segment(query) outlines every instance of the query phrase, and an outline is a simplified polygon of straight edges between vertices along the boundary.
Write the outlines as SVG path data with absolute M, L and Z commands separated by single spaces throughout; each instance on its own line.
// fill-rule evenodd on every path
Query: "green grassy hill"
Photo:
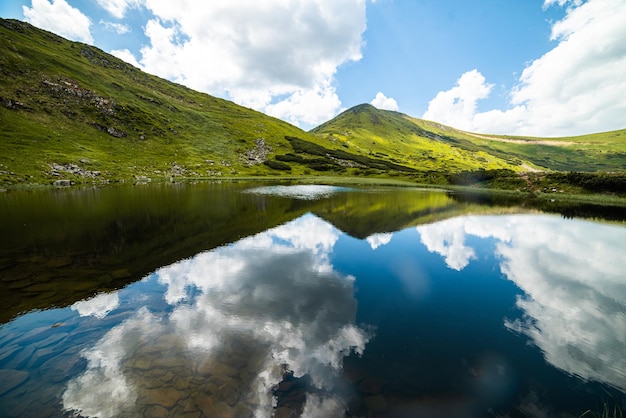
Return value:
M 385 158 L 423 170 L 430 170 L 446 172 L 456 172 L 464 170 L 491 169 L 510 169 L 517 171 L 528 169 L 528 162 L 502 152 L 487 153 L 481 146 L 466 146 L 459 140 L 467 136 L 460 131 L 438 124 L 413 118 L 398 112 L 380 110 L 369 104 L 362 104 L 347 110 L 331 120 L 310 131 L 319 137 L 340 144 L 344 147 L 362 153 L 371 154 L 380 158 Z
M 475 134 L 462 131 L 436 123 L 411 117 L 397 112 L 381 110 L 366 103 L 349 109 L 331 120 L 314 129 L 310 132 L 327 140 L 335 141 L 349 148 L 386 157 L 427 170 L 450 172 L 464 170 L 512 168 L 517 171 L 545 170 L 595 172 L 626 171 L 626 130 L 616 131 L 568 138 L 539 138 Z
M 294 151 L 284 136 L 292 136 L 316 142 L 316 138 L 296 127 L 280 120 L 148 74 L 92 46 L 69 41 L 20 21 L 0 19 L 0 187 L 24 183 L 50 184 L 61 179 L 79 182 L 99 182 L 106 180 L 183 177 L 211 177 L 245 175 L 266 175 L 277 171 L 261 163 L 270 156 Z
M 150 75 L 92 46 L 67 40 L 19 21 L 0 19 L 0 189 L 35 184 L 101 183 L 111 181 L 142 181 L 177 178 L 212 178 L 250 176 L 297 176 L 301 175 L 399 177 L 411 180 L 447 183 L 450 174 L 477 170 L 519 172 L 536 169 L 625 171 L 626 131 L 575 138 L 554 139 L 546 142 L 560 142 L 558 147 L 541 140 L 474 135 L 398 113 L 380 110 L 368 105 L 354 107 L 310 132 L 258 112 Z

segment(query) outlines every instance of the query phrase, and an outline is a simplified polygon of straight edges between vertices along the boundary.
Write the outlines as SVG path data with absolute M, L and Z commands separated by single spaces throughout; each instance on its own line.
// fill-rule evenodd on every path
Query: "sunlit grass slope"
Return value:
M 316 138 L 290 124 L 235 104 L 150 75 L 94 47 L 67 40 L 19 21 L 0 19 L 0 186 L 27 183 L 49 184 L 62 179 L 80 182 L 142 178 L 209 177 L 247 175 L 266 175 L 277 171 L 261 163 L 274 154 L 294 152 L 285 136 L 292 136 L 315 142 Z
M 311 131 L 321 138 L 335 141 L 350 148 L 401 161 L 423 169 L 450 172 L 465 170 L 511 168 L 517 171 L 539 170 L 580 171 L 626 171 L 626 130 L 616 131 L 568 138 L 538 138 L 473 134 L 432 122 L 411 117 L 397 112 L 381 110 L 367 104 L 363 104 L 350 109 Z
M 422 170 L 430 170 L 446 172 L 455 172 L 465 170 L 490 169 L 509 169 L 517 171 L 523 170 L 524 161 L 501 152 L 494 154 L 487 153 L 481 146 L 460 146 L 456 142 L 459 138 L 465 136 L 462 132 L 444 126 L 413 118 L 398 112 L 380 110 L 369 104 L 362 104 L 349 109 L 331 120 L 310 131 L 319 137 L 339 144 L 348 149 L 361 153 L 369 154 L 379 158 L 384 158 Z
M 118 180 L 133 181 L 179 178 L 213 178 L 255 176 L 326 176 L 399 177 L 406 180 L 445 183 L 449 174 L 482 170 L 499 173 L 506 169 L 519 172 L 536 169 L 591 171 L 626 171 L 626 130 L 577 138 L 545 139 L 502 137 L 472 134 L 398 113 L 380 110 L 368 105 L 354 107 L 308 133 L 283 121 L 148 74 L 92 46 L 69 41 L 20 21 L 0 19 L 0 189 L 32 184 L 99 183 Z

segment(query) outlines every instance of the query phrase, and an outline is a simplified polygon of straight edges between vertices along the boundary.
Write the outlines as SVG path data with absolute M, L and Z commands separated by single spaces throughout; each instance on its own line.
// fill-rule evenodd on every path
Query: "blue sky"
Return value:
M 211 94 L 226 98 L 309 129 L 354 105 L 366 103 L 475 132 L 543 136 L 564 136 L 626 128 L 626 0 L 210 0 L 7 0 L 0 5 L 0 17 L 22 19 L 71 39 L 89 43 L 139 66 L 143 70 Z

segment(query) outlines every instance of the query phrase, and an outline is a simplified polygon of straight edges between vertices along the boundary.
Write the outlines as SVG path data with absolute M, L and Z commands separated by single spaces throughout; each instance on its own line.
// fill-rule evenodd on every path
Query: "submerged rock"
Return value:
M 0 369 L 0 396 L 14 389 L 22 384 L 29 377 L 29 373 L 25 371 L 20 370 L 4 369 Z

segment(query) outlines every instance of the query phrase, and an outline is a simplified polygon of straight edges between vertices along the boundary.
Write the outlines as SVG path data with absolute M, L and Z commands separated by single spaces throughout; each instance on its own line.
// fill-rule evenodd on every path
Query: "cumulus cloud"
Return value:
M 366 238 L 366 241 L 369 243 L 372 250 L 375 250 L 381 246 L 386 245 L 390 242 L 394 234 L 390 233 L 377 233 L 379 234 L 374 234 Z
M 138 68 L 142 68 L 141 64 L 140 64 L 132 53 L 127 49 L 124 49 L 120 50 L 112 50 L 110 53 L 120 59 Z
M 260 2 L 221 0 L 202 2 L 191 0 L 173 3 L 165 0 L 144 0 L 142 5 L 155 15 L 145 24 L 145 34 L 151 42 L 141 49 L 139 61 L 146 71 L 170 79 L 198 90 L 229 98 L 242 105 L 251 107 L 300 125 L 316 125 L 335 115 L 341 108 L 341 103 L 335 91 L 334 74 L 342 63 L 361 60 L 362 35 L 365 29 L 365 0 L 344 0 L 333 2 L 324 2 L 313 0 L 290 2 L 275 0 Z M 122 16 L 129 7 L 135 7 L 137 2 L 117 0 L 101 0 L 100 4 L 116 16 Z
M 397 111 L 399 110 L 398 105 L 395 99 L 386 97 L 382 92 L 378 92 L 375 97 L 370 103 L 374 106 L 380 109 L 386 110 Z
M 524 318 L 504 321 L 508 328 L 526 335 L 543 351 L 547 361 L 570 374 L 605 383 L 626 391 L 626 361 L 623 356 L 626 345 L 626 286 L 623 282 L 623 273 L 626 269 L 626 259 L 623 255 L 622 244 L 626 238 L 624 228 L 576 220 L 566 221 L 550 216 L 460 217 L 459 218 L 421 227 L 421 233 L 429 238 L 428 249 L 443 255 L 452 269 L 463 265 L 448 262 L 451 254 L 467 254 L 471 251 L 465 243 L 468 236 L 496 239 L 496 254 L 502 274 L 525 292 L 517 299 L 517 306 L 524 311 Z M 469 262 L 467 256 L 463 261 Z
M 91 20 L 78 9 L 71 6 L 64 0 L 32 0 L 30 8 L 26 6 L 22 6 L 24 17 L 26 21 L 40 28 L 45 29 L 72 40 L 93 44 L 93 39 L 90 32 Z
M 488 97 L 493 87 L 485 82 L 485 78 L 478 70 L 474 69 L 465 73 L 457 80 L 457 84 L 449 90 L 439 92 L 429 103 L 428 110 L 424 113 L 423 118 L 446 124 L 462 129 L 471 129 L 476 114 L 477 104 L 478 100 L 483 99 Z
M 517 84 L 510 92 L 510 105 L 508 109 L 477 112 L 476 103 L 489 95 L 491 87 L 476 69 L 464 74 L 452 89 L 438 93 L 430 103 L 423 117 L 467 130 L 492 133 L 546 136 L 566 136 L 625 128 L 623 115 L 626 111 L 626 80 L 623 76 L 626 71 L 626 47 L 622 40 L 626 38 L 626 3 L 620 0 L 590 0 L 586 2 L 575 1 L 547 0 L 543 6 L 568 5 L 566 16 L 552 25 L 551 39 L 558 42 L 554 48 L 528 65 L 521 74 Z
M 267 105 L 263 108 L 266 114 L 285 120 L 297 126 L 314 126 L 331 119 L 341 110 L 341 102 L 333 86 L 327 83 L 323 83 L 311 89 L 299 89 L 294 92 L 287 98 L 276 103 Z M 245 93 L 239 102 L 245 103 Z M 237 94 L 232 98 L 237 101 Z
M 582 4 L 582 0 L 545 0 L 544 3 L 544 8 L 546 8 L 553 5 L 563 6 L 568 3 L 572 3 L 573 5 L 578 6 Z
M 140 7 L 143 1 L 144 0 L 96 0 L 99 6 L 106 10 L 110 14 L 114 17 L 120 19 L 124 18 L 127 10 Z
M 205 391 L 214 381 L 217 386 L 208 402 L 211 409 L 203 412 L 217 417 L 236 413 L 250 417 L 249 405 L 255 405 L 254 417 L 271 416 L 275 402 L 270 390 L 282 380 L 286 366 L 297 377 L 307 375 L 319 390 L 306 395 L 305 416 L 316 416 L 315 411 L 324 411 L 325 416 L 339 416 L 344 414 L 347 402 L 333 391 L 343 357 L 354 351 L 362 353 L 370 335 L 354 324 L 357 306 L 353 277 L 341 275 L 331 265 L 329 256 L 339 236 L 338 230 L 313 215 L 307 215 L 289 223 L 235 243 L 159 269 L 151 278 L 165 288 L 164 298 L 170 309 L 152 314 L 146 307 L 163 302 L 162 294 L 157 292 L 133 315 L 111 330 L 92 347 L 82 352 L 88 363 L 87 370 L 69 383 L 63 397 L 64 408 L 90 416 L 111 417 L 122 413 L 134 415 L 151 403 L 152 389 L 156 390 L 157 401 L 162 402 L 163 396 L 181 393 L 160 381 L 158 367 L 162 364 L 209 377 L 188 390 L 192 397 Z M 220 393 L 227 384 L 230 393 L 229 404 L 220 398 Z M 106 397 L 98 396 L 93 392 L 112 394 Z M 195 380 L 180 378 L 193 386 Z
M 131 30 L 129 26 L 125 24 L 117 23 L 108 21 L 100 20 L 99 23 L 104 26 L 105 29 L 109 31 L 114 32 L 120 35 L 125 34 L 130 32 Z

